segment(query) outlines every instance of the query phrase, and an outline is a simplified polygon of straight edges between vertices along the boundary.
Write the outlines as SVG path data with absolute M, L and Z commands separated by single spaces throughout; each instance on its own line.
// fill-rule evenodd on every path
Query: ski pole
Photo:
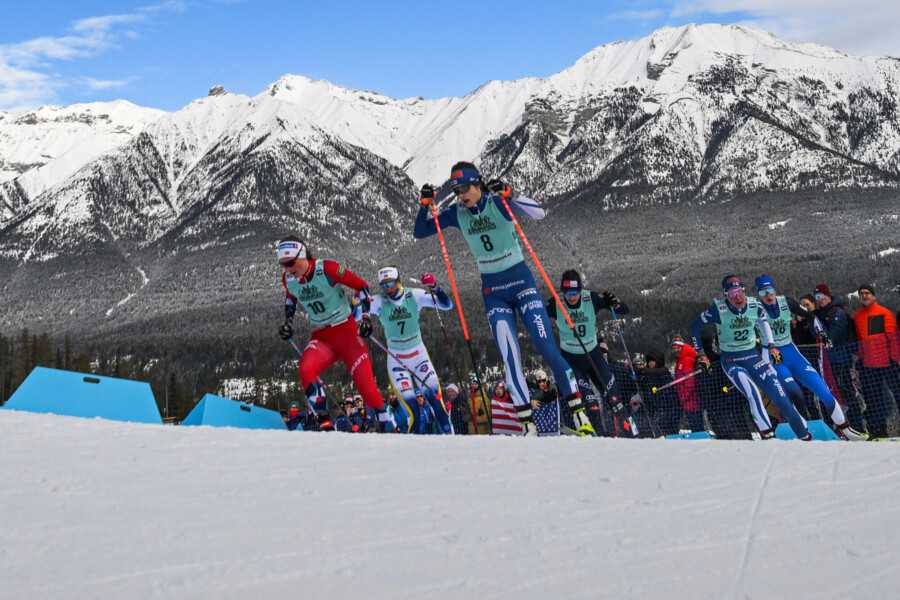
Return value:
M 528 240 L 526 235 L 517 218 L 510 207 L 505 197 L 498 195 L 514 226 L 519 237 L 529 253 L 543 280 L 553 296 L 558 307 L 561 311 L 568 325 L 578 341 L 596 376 L 598 381 L 602 381 L 599 370 L 592 356 L 587 350 L 585 345 L 571 317 L 567 308 L 556 291 L 547 273 L 533 248 Z M 618 434 L 618 423 L 614 416 L 614 423 Z
M 692 378 L 702 373 L 705 369 L 703 368 L 697 368 L 697 369 L 677 378 L 672 381 L 661 386 L 655 386 L 651 388 L 651 393 L 655 394 Z
M 641 404 L 641 407 L 644 408 L 644 401 L 640 391 L 640 384 L 638 380 L 636 372 L 634 368 L 632 358 L 627 346 L 623 332 L 620 327 L 616 327 L 616 331 L 623 348 L 626 354 L 631 377 L 636 387 L 636 395 Z M 610 306 L 610 311 L 613 321 L 617 320 L 616 312 L 614 307 Z M 654 430 L 652 418 L 648 414 L 648 421 L 651 426 L 651 431 L 656 438 L 656 433 Z M 629 422 L 634 426 L 633 416 L 629 416 Z
M 489 428 L 492 432 L 492 418 L 490 409 L 486 404 L 487 398 L 479 371 L 478 365 L 471 342 L 468 328 L 459 294 L 455 275 L 440 222 L 434 200 L 430 205 L 432 215 L 438 235 L 444 261 L 456 305 L 458 316 L 475 374 L 481 396 L 482 404 L 488 420 Z
M 374 343 L 378 347 L 397 362 L 399 364 L 412 376 L 414 383 L 418 382 L 422 387 L 427 388 L 427 385 L 424 380 L 420 379 L 413 370 L 408 367 L 397 355 L 390 350 L 381 342 L 373 336 L 369 336 L 368 339 Z M 415 385 L 418 391 L 419 386 Z

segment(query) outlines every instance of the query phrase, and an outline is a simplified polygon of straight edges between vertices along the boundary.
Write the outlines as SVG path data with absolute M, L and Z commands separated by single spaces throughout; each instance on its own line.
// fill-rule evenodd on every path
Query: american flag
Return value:
M 533 410 L 533 419 L 539 434 L 543 436 L 559 435 L 559 401 L 557 400 L 547 403 L 539 403 L 538 408 Z
M 495 396 L 491 399 L 492 434 L 517 435 L 522 433 L 522 428 L 516 412 L 512 403 L 508 396 L 502 399 Z

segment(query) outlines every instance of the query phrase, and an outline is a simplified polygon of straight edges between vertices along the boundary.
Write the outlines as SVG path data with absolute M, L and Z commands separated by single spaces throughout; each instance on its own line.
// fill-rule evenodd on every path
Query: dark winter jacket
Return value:
M 851 337 L 852 333 L 850 318 L 845 309 L 842 301 L 838 298 L 834 298 L 827 306 L 817 309 L 815 313 L 827 332 L 833 346 L 828 352 L 829 361 L 835 366 L 847 364 L 850 360 L 850 353 L 847 346 L 852 341 Z

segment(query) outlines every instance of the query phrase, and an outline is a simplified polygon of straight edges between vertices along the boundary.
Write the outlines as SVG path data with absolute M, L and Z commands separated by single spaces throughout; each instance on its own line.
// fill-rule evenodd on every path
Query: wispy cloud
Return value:
M 53 63 L 93 57 L 113 47 L 122 40 L 135 38 L 139 35 L 135 28 L 149 19 L 152 14 L 162 11 L 182 11 L 185 4 L 176 0 L 172 0 L 143 7 L 133 13 L 95 16 L 79 19 L 72 23 L 67 34 L 60 36 L 44 36 L 10 44 L 0 44 L 0 109 L 6 110 L 30 107 L 55 100 L 60 89 L 73 84 L 85 85 L 89 90 L 98 91 L 119 88 L 128 84 L 133 78 L 106 80 L 84 77 L 67 80 L 51 73 Z
M 897 24 L 900 20 L 900 3 L 880 0 L 677 0 L 671 4 L 671 17 L 683 19 L 713 15 L 736 15 L 776 34 L 797 41 L 816 42 L 855 54 L 887 54 L 900 57 L 900 36 L 896 34 Z
M 133 82 L 136 78 L 132 77 L 123 79 L 111 80 L 97 79 L 90 77 L 85 77 L 83 81 L 90 90 L 98 91 L 122 88 Z

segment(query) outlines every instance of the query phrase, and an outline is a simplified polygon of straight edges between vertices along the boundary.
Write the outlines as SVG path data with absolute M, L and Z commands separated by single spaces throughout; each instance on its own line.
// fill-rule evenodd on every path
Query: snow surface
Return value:
M 900 550 L 900 446 L 893 444 L 630 441 L 605 439 L 346 435 L 149 426 L 0 411 L 4 458 L 0 463 L 0 597 L 7 598 L 634 598 L 845 598 L 862 590 L 867 598 L 894 598 L 900 582 L 896 559 Z

